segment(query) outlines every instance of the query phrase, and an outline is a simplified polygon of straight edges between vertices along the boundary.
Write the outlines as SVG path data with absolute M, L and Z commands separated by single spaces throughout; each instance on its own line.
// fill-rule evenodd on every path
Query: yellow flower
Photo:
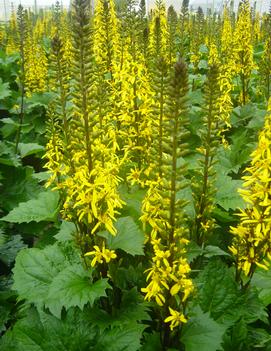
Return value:
M 150 298 L 155 298 L 156 303 L 160 306 L 162 306 L 165 302 L 165 297 L 163 294 L 163 288 L 160 284 L 164 285 L 163 284 L 164 282 L 160 280 L 160 279 L 159 275 L 155 274 L 157 275 L 153 276 L 151 281 L 149 284 L 146 288 L 142 288 L 141 291 L 144 293 L 146 293 L 145 299 L 149 301 L 152 299 Z
M 139 184 L 140 185 L 144 184 L 140 179 L 141 174 L 142 170 L 137 169 L 139 168 L 133 168 L 135 169 L 131 169 L 129 175 L 127 176 L 127 180 L 130 181 L 131 185 Z
M 108 263 L 112 260 L 116 258 L 117 256 L 114 250 L 111 250 L 103 248 L 103 256 L 106 262 L 107 263 Z
M 187 320 L 183 314 L 169 307 L 169 310 L 171 315 L 164 320 L 165 323 L 169 323 L 170 321 L 170 328 L 172 331 L 175 327 L 179 326 L 182 323 L 187 323 Z
M 104 261 L 108 264 L 111 260 L 116 258 L 117 256 L 114 250 L 110 250 L 105 248 L 104 243 L 102 249 L 102 251 L 99 246 L 96 245 L 92 248 L 94 248 L 94 251 L 91 251 L 86 253 L 85 256 L 94 256 L 93 260 L 91 262 L 91 266 L 93 267 L 98 263 L 103 263 Z
M 99 247 L 100 246 L 95 245 L 94 247 L 94 251 L 88 252 L 84 255 L 87 256 L 94 256 L 93 260 L 91 261 L 91 265 L 93 268 L 96 264 L 97 263 L 102 263 L 103 261 L 103 255 Z

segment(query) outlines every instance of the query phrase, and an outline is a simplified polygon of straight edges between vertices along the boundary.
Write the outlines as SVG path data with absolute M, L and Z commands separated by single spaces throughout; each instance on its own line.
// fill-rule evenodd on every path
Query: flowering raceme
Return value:
M 25 43 L 25 86 L 27 95 L 31 96 L 30 95 L 35 92 L 44 92 L 46 89 L 48 69 L 47 70 L 48 62 L 44 48 L 43 48 L 39 39 L 40 34 L 37 32 L 31 33 L 31 29 L 29 26 L 28 30 L 28 34 Z
M 166 12 L 165 4 L 163 0 L 156 1 L 156 5 L 150 24 L 149 47 L 150 59 L 160 57 L 168 58 L 168 44 L 169 36 L 167 23 Z
M 13 9 L 12 11 L 9 22 L 9 27 L 7 31 L 7 35 L 6 52 L 9 54 L 11 54 L 19 51 L 18 40 L 19 42 L 17 27 L 16 15 Z
M 74 81 L 74 86 L 71 94 L 69 90 L 67 67 L 67 63 L 65 59 L 65 49 L 57 33 L 52 42 L 53 56 L 56 71 L 55 73 L 56 85 L 60 93 L 60 98 L 55 100 L 55 112 L 60 129 L 57 135 L 62 141 L 55 138 L 53 132 L 47 146 L 48 168 L 53 174 L 52 179 L 57 180 L 56 185 L 63 195 L 63 207 L 61 212 L 64 218 L 75 223 L 77 227 L 78 240 L 82 253 L 94 257 L 91 262 L 92 267 L 103 262 L 107 263 L 111 260 L 116 258 L 116 254 L 105 247 L 105 240 L 95 235 L 99 230 L 105 229 L 113 235 L 117 234 L 114 224 L 119 209 L 123 204 L 116 189 L 121 179 L 118 175 L 120 162 L 116 154 L 117 145 L 115 141 L 115 133 L 114 124 L 106 118 L 101 127 L 97 104 L 91 102 L 96 100 L 97 88 L 95 72 L 96 68 L 93 58 L 93 48 L 91 39 L 90 14 L 89 2 L 85 0 L 75 0 L 74 5 L 74 11 L 73 18 L 74 24 L 72 58 L 72 73 Z M 71 103 L 71 107 L 67 108 L 67 103 Z
M 94 19 L 94 39 L 93 48 L 95 60 L 98 65 L 102 71 L 102 73 L 108 72 L 112 70 L 112 64 L 120 59 L 120 44 L 119 25 L 119 21 L 116 15 L 115 9 L 115 5 L 113 0 L 105 1 L 107 0 L 99 0 L 95 6 Z
M 171 329 L 186 321 L 179 311 L 193 290 L 193 283 L 189 277 L 190 267 L 186 258 L 187 232 L 185 215 L 183 209 L 186 204 L 185 200 L 178 198 L 179 191 L 187 186 L 183 177 L 185 166 L 177 164 L 177 159 L 185 153 L 185 141 L 187 118 L 186 95 L 188 88 L 186 65 L 182 62 L 177 62 L 174 67 L 167 89 L 166 100 L 166 112 L 162 125 L 163 130 L 162 137 L 163 143 L 162 162 L 159 166 L 159 160 L 154 165 L 148 181 L 148 191 L 143 201 L 141 221 L 144 225 L 148 224 L 151 228 L 148 238 L 153 250 L 152 267 L 147 270 L 147 287 L 141 290 L 146 294 L 145 299 L 149 300 L 154 299 L 159 306 L 165 306 L 166 311 L 170 308 L 171 317 L 164 318 L 166 323 L 170 323 Z M 159 148 L 159 143 L 153 143 L 153 149 Z M 170 297 L 174 297 L 173 301 L 169 304 Z M 156 131 L 155 135 L 162 135 Z M 176 296 L 181 296 L 180 300 Z M 161 171 L 159 176 L 159 167 Z
M 234 49 L 236 53 L 236 61 L 235 61 L 237 72 L 240 76 L 241 80 L 241 85 L 242 89 L 240 95 L 240 101 L 244 106 L 248 101 L 248 97 L 249 81 L 252 69 L 256 67 L 253 60 L 252 32 L 251 14 L 250 9 L 250 4 L 248 0 L 246 0 L 240 3 L 240 8 L 238 17 L 234 33 Z
M 259 135 L 257 149 L 251 154 L 252 160 L 250 166 L 246 168 L 243 178 L 244 182 L 244 189 L 240 189 L 240 193 L 247 205 L 247 207 L 239 212 L 240 222 L 237 227 L 232 227 L 230 232 L 234 235 L 232 245 L 230 249 L 236 259 L 239 270 L 244 272 L 245 275 L 251 277 L 257 265 L 267 270 L 270 265 L 269 261 L 271 258 L 271 240 L 270 236 L 271 228 L 271 200 L 270 183 L 271 179 L 270 175 L 271 159 L 271 102 L 269 99 L 269 106 L 265 121 L 264 127 Z
M 219 102 L 220 119 L 224 121 L 224 122 L 229 129 L 230 125 L 230 115 L 233 108 L 231 93 L 234 87 L 233 80 L 235 73 L 235 65 L 236 55 L 234 47 L 233 32 L 229 15 L 229 10 L 225 7 L 223 14 L 223 23 L 221 37 L 221 46 L 219 58 L 220 63 L 216 62 L 216 64 L 219 64 L 219 76 L 218 78 L 220 91 Z
M 199 152 L 199 166 L 196 170 L 196 175 L 192 184 L 193 186 L 193 194 L 195 201 L 195 209 L 196 217 L 194 225 L 192 229 L 192 236 L 199 245 L 203 244 L 207 237 L 211 235 L 215 225 L 215 221 L 212 217 L 212 213 L 215 206 L 214 194 L 216 193 L 215 183 L 216 179 L 216 173 L 214 166 L 217 160 L 216 157 L 218 147 L 220 143 L 220 135 L 224 126 L 224 122 L 220 113 L 220 97 L 221 92 L 219 88 L 219 71 L 217 65 L 213 65 L 209 69 L 204 89 L 205 95 L 204 93 L 205 100 L 204 107 L 202 108 L 204 115 L 202 122 L 202 126 L 199 130 L 199 135 L 201 139 L 201 147 L 196 150 Z M 212 55 L 213 60 L 218 56 Z
M 152 125 L 153 121 L 151 113 L 152 109 L 152 98 L 153 94 L 150 87 L 148 70 L 144 63 L 144 60 L 142 55 L 137 58 L 137 60 L 133 60 L 132 56 L 127 49 L 124 52 L 124 59 L 122 67 L 119 66 L 114 69 L 114 82 L 112 82 L 112 95 L 111 97 L 113 108 L 110 114 L 115 122 L 118 126 L 118 130 L 116 131 L 117 143 L 125 159 L 127 156 L 130 161 L 135 163 L 135 166 L 141 170 L 145 167 L 149 156 L 149 150 L 152 140 Z

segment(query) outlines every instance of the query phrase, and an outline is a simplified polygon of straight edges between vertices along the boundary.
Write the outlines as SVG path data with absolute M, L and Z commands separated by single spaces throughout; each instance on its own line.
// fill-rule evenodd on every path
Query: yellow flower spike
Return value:
M 242 90 L 240 94 L 240 101 L 244 106 L 248 101 L 248 84 L 252 69 L 256 68 L 253 59 L 252 33 L 252 28 L 251 15 L 250 4 L 248 0 L 244 0 L 240 5 L 240 9 L 234 33 L 234 50 L 236 54 L 236 61 L 237 73 L 239 73 L 241 78 Z
M 115 11 L 115 5 L 113 0 L 106 1 L 102 0 L 98 0 L 95 5 L 94 18 L 94 40 L 93 47 L 95 59 L 101 70 L 103 74 L 111 70 L 113 65 L 119 62 L 120 58 L 120 45 L 121 41 L 119 32 L 119 28 L 120 24 Z
M 167 22 L 165 1 L 156 2 L 156 6 L 152 17 L 150 23 L 149 46 L 149 53 L 152 59 L 160 57 L 164 57 L 169 60 L 168 55 L 169 36 Z
M 269 265 L 265 259 L 267 257 L 270 261 L 269 253 L 271 248 L 270 235 L 271 226 L 270 213 L 269 186 L 270 178 L 271 161 L 269 157 L 271 145 L 271 133 L 270 110 L 269 104 L 264 126 L 259 135 L 257 149 L 251 154 L 252 160 L 251 165 L 245 169 L 246 175 L 242 178 L 245 180 L 244 187 L 240 193 L 247 204 L 247 209 L 239 211 L 240 223 L 237 227 L 231 227 L 231 233 L 234 235 L 233 244 L 229 249 L 237 259 L 238 266 L 246 275 L 250 275 L 256 265 L 265 269 Z

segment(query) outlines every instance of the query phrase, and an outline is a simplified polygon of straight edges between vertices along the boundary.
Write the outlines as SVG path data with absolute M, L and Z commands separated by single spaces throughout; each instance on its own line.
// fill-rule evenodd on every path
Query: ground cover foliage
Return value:
M 269 13 L 260 14 L 244 0 L 236 13 L 231 5 L 221 13 L 203 12 L 201 8 L 191 12 L 188 0 L 183 0 L 180 13 L 160 2 L 147 14 L 145 2 L 98 0 L 93 11 L 88 0 L 73 0 L 71 11 L 63 10 L 58 2 L 49 10 L 32 13 L 21 6 L 14 10 L 9 23 L 0 27 L 0 215 L 0 349 L 4 351 L 92 350 L 125 351 L 179 350 L 192 351 L 228 351 L 271 350 L 270 317 L 271 296 L 270 179 L 271 146 L 270 97 L 271 53 L 271 18 Z

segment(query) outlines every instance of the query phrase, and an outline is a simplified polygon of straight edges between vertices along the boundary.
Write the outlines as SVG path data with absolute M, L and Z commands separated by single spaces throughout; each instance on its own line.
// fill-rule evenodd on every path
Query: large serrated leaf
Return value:
M 194 316 L 190 319 L 189 319 L 188 323 L 183 326 L 183 332 L 182 330 L 181 340 L 185 346 L 185 351 L 214 351 L 221 350 L 221 345 L 223 341 L 223 336 L 227 328 L 213 320 L 208 313 L 203 313 L 199 307 Z
M 138 351 L 140 347 L 140 342 L 142 335 L 145 326 L 140 324 L 136 325 L 132 324 L 133 325 L 126 325 L 125 328 L 117 328 L 109 329 L 105 330 L 98 340 L 95 346 L 89 350 L 98 351 L 103 351 L 107 350 L 114 351 Z
M 210 313 L 211 317 L 223 325 L 231 326 L 242 317 L 248 323 L 254 322 L 258 319 L 265 322 L 267 315 L 263 304 L 254 290 L 249 288 L 246 292 L 241 292 L 239 287 L 235 280 L 235 275 L 233 270 L 229 268 L 218 258 L 213 258 L 199 275 L 195 281 L 198 286 L 198 301 L 203 311 Z
M 59 318 L 61 317 L 61 313 L 63 306 L 67 310 L 71 307 L 78 306 L 81 310 L 88 303 L 93 304 L 94 300 L 105 295 L 105 289 L 110 288 L 106 279 L 101 279 L 94 283 L 92 281 L 90 272 L 85 270 L 82 265 L 79 254 L 75 251 L 69 252 L 64 251 L 60 246 L 55 244 L 47 247 L 42 250 L 35 248 L 22 250 L 17 256 L 15 266 L 13 270 L 14 276 L 14 282 L 13 289 L 17 291 L 20 300 L 24 299 L 38 307 L 47 306 L 53 315 Z
M 212 259 L 205 268 L 199 275 L 196 281 L 199 287 L 198 296 L 199 304 L 204 312 L 209 312 L 210 314 L 215 320 L 219 318 L 223 319 L 223 314 L 234 311 L 238 305 L 238 300 L 240 303 L 240 295 L 233 272 L 219 259 Z M 234 317 L 238 319 L 238 314 Z
M 143 246 L 144 248 L 144 234 L 137 225 L 134 221 L 132 217 L 123 217 L 118 219 L 115 225 L 117 232 L 116 236 L 112 236 L 109 232 L 100 232 L 99 235 L 106 238 L 108 247 L 113 250 L 117 249 L 121 249 L 126 252 L 132 255 L 143 255 L 144 253 Z
M 0 342 L 0 347 L 1 351 L 79 351 L 89 351 L 90 345 L 95 343 L 95 339 L 96 333 L 93 327 L 88 323 L 87 316 L 78 310 L 69 311 L 65 317 L 61 320 L 41 311 L 38 314 L 36 310 L 30 309 L 26 317 L 17 321 L 13 328 L 7 332 Z
M 52 314 L 59 318 L 61 317 L 61 311 L 63 306 L 67 310 L 71 307 L 77 306 L 82 310 L 87 303 L 93 304 L 96 299 L 106 295 L 105 290 L 110 287 L 106 279 L 101 279 L 91 284 L 91 275 L 89 271 L 84 270 L 81 264 L 77 264 L 66 268 L 60 272 L 53 280 L 49 288 L 48 296 L 46 300 L 46 306 L 48 307 Z
M 32 221 L 36 222 L 45 221 L 55 221 L 58 210 L 59 193 L 55 192 L 48 191 L 38 194 L 37 199 L 33 199 L 26 202 L 20 203 L 18 207 L 14 208 L 7 216 L 1 218 L 0 220 L 9 222 L 14 223 L 24 223 L 24 222 L 28 223 Z
M 9 87 L 9 83 L 3 83 L 2 79 L 0 79 L 0 100 L 2 100 L 11 95 L 11 91 Z
M 68 241 L 73 239 L 73 234 L 76 230 L 76 227 L 74 223 L 66 221 L 63 221 L 61 224 L 59 232 L 54 236 L 58 241 L 63 242 Z
M 48 295 L 50 285 L 55 277 L 67 264 L 64 253 L 62 251 L 58 246 L 54 245 L 52 246 L 48 246 L 43 250 L 35 248 L 21 250 L 17 256 L 15 266 L 13 270 L 14 276 L 14 282 L 13 289 L 18 291 L 19 299 L 24 299 L 39 306 L 43 305 Z

